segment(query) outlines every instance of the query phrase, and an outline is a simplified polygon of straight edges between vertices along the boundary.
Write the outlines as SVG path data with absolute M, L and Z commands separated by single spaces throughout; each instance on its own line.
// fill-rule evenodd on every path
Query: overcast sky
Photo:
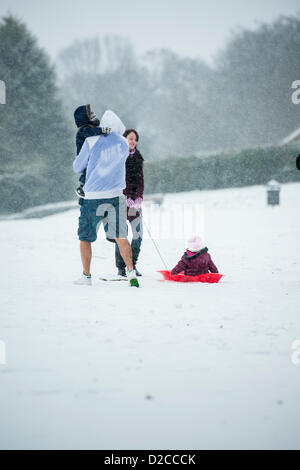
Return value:
M 129 37 L 139 54 L 154 48 L 163 47 L 169 48 L 182 55 L 198 56 L 208 61 L 224 46 L 231 30 L 239 26 L 253 28 L 259 22 L 270 22 L 281 14 L 295 14 L 300 11 L 300 0 L 108 0 L 95 0 L 91 1 L 79 0 L 0 0 L 0 17 L 9 12 L 15 14 L 26 22 L 32 32 L 38 37 L 40 45 L 47 49 L 54 60 L 59 50 L 71 44 L 74 39 L 111 34 Z

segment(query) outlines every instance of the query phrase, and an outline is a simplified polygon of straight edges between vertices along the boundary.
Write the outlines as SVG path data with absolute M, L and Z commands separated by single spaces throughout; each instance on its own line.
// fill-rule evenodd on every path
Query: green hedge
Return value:
M 300 150 L 300 146 L 295 146 L 261 148 L 244 150 L 238 153 L 214 155 L 204 157 L 176 158 L 148 163 L 145 163 L 145 188 L 147 193 L 162 193 L 188 191 L 197 189 L 202 190 L 247 186 L 259 184 L 265 184 L 271 179 L 275 179 L 282 183 L 289 182 L 300 182 L 300 172 L 296 168 L 296 158 Z M 67 197 L 72 198 L 73 188 L 68 184 L 62 190 L 62 194 L 58 193 L 55 182 L 50 181 L 43 170 L 36 168 L 30 172 L 30 167 L 27 174 L 18 174 L 7 166 L 0 169 L 0 214 L 19 212 L 29 207 L 62 200 Z M 14 163 L 7 154 L 2 161 Z
M 237 153 L 227 153 L 202 157 L 191 156 L 190 158 L 175 158 L 153 162 L 145 162 L 145 188 L 147 193 L 166 193 L 195 190 L 195 189 L 204 190 L 266 184 L 270 179 L 275 179 L 282 183 L 289 182 L 300 182 L 300 173 L 296 167 L 296 158 L 300 151 L 300 145 L 290 145 L 292 146 L 255 148 L 243 150 Z
M 0 147 L 0 215 L 17 213 L 34 206 L 45 204 L 52 202 L 59 202 L 74 198 L 74 188 L 76 184 L 76 177 L 73 177 L 73 172 L 71 164 L 63 184 L 62 181 L 64 174 L 61 170 L 57 177 L 50 177 L 45 164 L 44 160 L 37 158 L 35 163 L 32 162 L 27 165 L 17 165 L 13 153 Z M 71 176 L 74 180 L 74 185 L 70 184 Z

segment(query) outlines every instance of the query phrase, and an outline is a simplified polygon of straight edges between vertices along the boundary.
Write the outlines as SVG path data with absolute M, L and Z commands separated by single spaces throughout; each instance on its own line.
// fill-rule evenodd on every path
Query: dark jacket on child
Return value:
M 102 129 L 96 126 L 100 124 L 98 120 L 93 122 L 90 118 L 90 109 L 89 105 L 85 105 L 77 108 L 74 113 L 74 119 L 78 129 L 76 136 L 77 155 L 79 154 L 84 142 L 87 137 L 97 136 L 102 134 Z
M 206 247 L 197 252 L 192 255 L 188 255 L 186 251 L 181 259 L 171 272 L 172 275 L 177 274 L 183 271 L 185 275 L 192 276 L 196 276 L 201 274 L 205 274 L 209 272 L 218 273 L 218 270 L 212 260 L 207 247 Z

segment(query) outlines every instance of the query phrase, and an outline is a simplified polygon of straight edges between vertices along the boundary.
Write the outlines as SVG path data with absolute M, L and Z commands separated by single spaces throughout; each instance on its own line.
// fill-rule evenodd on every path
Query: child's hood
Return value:
M 76 124 L 78 128 L 84 125 L 89 125 L 98 126 L 99 124 L 99 120 L 97 119 L 91 119 L 91 109 L 89 104 L 87 105 L 80 106 L 75 110 L 74 115 L 74 119 Z
M 119 117 L 112 111 L 107 109 L 101 119 L 100 126 L 106 128 L 106 127 L 111 128 L 111 131 L 117 134 L 122 135 L 123 135 L 125 131 L 125 127 L 123 123 Z
M 197 258 L 199 256 L 208 252 L 208 248 L 206 247 L 204 247 L 204 248 L 197 252 L 192 255 L 188 255 L 186 251 L 184 254 L 183 257 L 185 260 L 191 260 Z

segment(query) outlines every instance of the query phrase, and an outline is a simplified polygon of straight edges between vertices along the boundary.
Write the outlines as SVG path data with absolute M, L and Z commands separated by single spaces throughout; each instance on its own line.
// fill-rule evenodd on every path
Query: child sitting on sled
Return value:
M 193 236 L 188 241 L 188 245 L 187 249 L 183 255 L 181 259 L 171 272 L 171 275 L 180 274 L 183 270 L 185 275 L 192 276 L 197 276 L 203 274 L 210 273 L 218 273 L 218 270 L 216 266 L 213 262 L 209 253 L 208 252 L 208 248 L 203 246 L 201 238 L 197 236 Z

